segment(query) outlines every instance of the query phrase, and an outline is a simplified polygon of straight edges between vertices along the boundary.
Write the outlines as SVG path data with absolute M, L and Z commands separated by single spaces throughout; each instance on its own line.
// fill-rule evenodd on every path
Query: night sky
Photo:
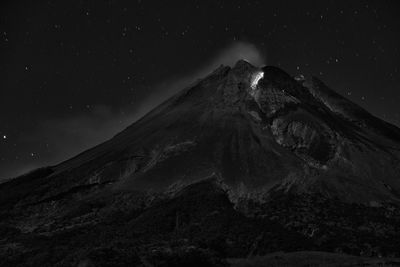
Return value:
M 400 15 L 400 1 L 180 1 L 14 1 L 0 1 L 0 179 L 14 176 L 35 168 L 60 162 L 111 137 L 164 99 L 222 63 L 230 64 L 243 56 L 254 63 L 279 66 L 292 75 L 301 74 L 318 76 L 329 86 L 381 118 L 400 126 Z

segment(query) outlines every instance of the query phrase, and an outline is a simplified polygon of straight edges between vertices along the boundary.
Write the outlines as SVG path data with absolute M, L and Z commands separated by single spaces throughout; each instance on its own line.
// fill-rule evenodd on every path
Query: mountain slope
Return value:
M 311 86 L 304 87 L 280 69 L 273 67 L 258 69 L 243 61 L 239 61 L 234 68 L 222 67 L 207 77 L 168 100 L 141 119 L 110 140 L 51 169 L 55 172 L 47 178 L 46 187 L 54 183 L 54 190 L 47 190 L 43 198 L 54 196 L 78 186 L 113 183 L 112 190 L 140 190 L 162 191 L 172 186 L 186 185 L 209 176 L 214 173 L 236 194 L 266 193 L 273 187 L 283 187 L 299 191 L 317 191 L 330 196 L 336 196 L 344 200 L 367 203 L 371 201 L 398 201 L 400 189 L 399 130 L 390 124 L 380 121 L 359 107 L 330 90 L 320 82 L 314 81 Z M 259 72 L 264 74 L 253 89 L 251 84 Z
M 60 245 L 56 238 L 71 231 L 71 236 L 65 239 L 65 247 L 76 245 L 75 257 L 80 260 L 93 246 L 82 243 L 79 232 L 91 241 L 99 230 L 110 234 L 101 237 L 95 246 L 102 246 L 110 240 L 127 242 L 128 247 L 135 247 L 135 251 L 114 251 L 106 253 L 121 253 L 133 261 L 143 262 L 143 255 L 153 257 L 148 246 L 157 240 L 157 247 L 164 247 L 172 239 L 187 239 L 198 247 L 204 240 L 207 251 L 195 251 L 209 256 L 209 251 L 232 255 L 262 254 L 278 250 L 322 249 L 331 251 L 344 246 L 333 237 L 340 232 L 354 237 L 357 241 L 392 244 L 395 239 L 399 213 L 396 207 L 400 199 L 400 129 L 380 120 L 333 91 L 317 80 L 305 83 L 296 80 L 278 68 L 270 66 L 257 68 L 245 61 L 239 61 L 233 68 L 222 66 L 206 77 L 175 95 L 111 139 L 58 165 L 42 169 L 0 185 L 1 229 L 5 234 L 3 248 L 18 240 L 19 247 L 12 249 L 17 255 L 11 262 L 31 251 L 40 251 L 51 244 Z M 351 217 L 347 210 L 359 210 L 359 216 L 366 218 L 371 214 L 386 214 L 376 223 L 389 231 L 377 238 L 366 241 L 346 221 Z M 316 223 L 322 229 L 329 229 L 329 234 L 319 231 L 314 237 Z M 321 213 L 322 205 L 330 205 L 329 214 Z M 393 248 L 387 245 L 384 253 L 393 253 Z M 57 260 L 74 261 L 62 255 Z M 213 241 L 224 248 L 214 248 Z M 124 236 L 124 231 L 130 236 L 128 241 Z M 367 237 L 377 234 L 372 230 Z M 292 209 L 300 204 L 301 210 Z M 304 217 L 299 221 L 296 213 Z M 324 223 L 333 221 L 334 226 Z M 357 253 L 350 249 L 345 252 Z

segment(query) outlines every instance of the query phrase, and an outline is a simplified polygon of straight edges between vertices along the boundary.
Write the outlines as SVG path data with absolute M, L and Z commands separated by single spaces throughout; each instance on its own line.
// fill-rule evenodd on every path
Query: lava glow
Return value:
M 261 70 L 260 72 L 256 73 L 253 78 L 251 82 L 251 87 L 253 90 L 257 87 L 259 80 L 263 78 L 264 76 L 264 74 Z

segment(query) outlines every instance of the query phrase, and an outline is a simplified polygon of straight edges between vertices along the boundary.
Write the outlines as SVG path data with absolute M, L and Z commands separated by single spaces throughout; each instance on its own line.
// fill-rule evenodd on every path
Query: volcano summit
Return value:
M 200 266 L 224 266 L 227 258 L 263 255 L 278 251 L 312 251 L 338 252 L 362 256 L 399 257 L 398 242 L 400 235 L 400 129 L 377 118 L 329 88 L 316 78 L 309 80 L 293 78 L 282 70 L 271 66 L 258 68 L 241 59 L 234 67 L 222 66 L 203 79 L 184 89 L 108 141 L 55 166 L 40 169 L 0 185 L 0 231 L 4 237 L 0 242 L 1 264 L 68 266 L 81 264 L 100 266 L 107 263 L 113 266 L 139 265 L 148 266 L 176 266 L 196 263 Z

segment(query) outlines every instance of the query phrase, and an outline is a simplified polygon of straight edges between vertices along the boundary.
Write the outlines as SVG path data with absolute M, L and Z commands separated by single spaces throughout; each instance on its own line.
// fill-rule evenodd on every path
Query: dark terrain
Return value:
M 222 66 L 203 79 L 186 88 L 108 141 L 55 166 L 46 167 L 0 184 L 0 266 L 227 266 L 231 264 L 235 266 L 396 266 L 400 263 L 400 218 L 400 129 L 379 119 L 330 89 L 317 79 L 305 80 L 300 77 L 293 78 L 276 67 L 257 68 L 244 61 L 239 61 L 233 68 Z

